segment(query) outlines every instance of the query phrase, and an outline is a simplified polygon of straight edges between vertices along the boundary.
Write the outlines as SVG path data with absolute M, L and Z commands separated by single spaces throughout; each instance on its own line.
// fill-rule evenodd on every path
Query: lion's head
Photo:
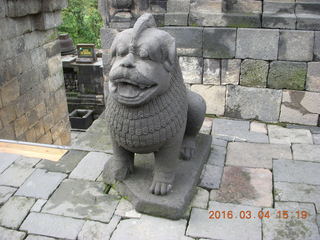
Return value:
M 111 48 L 112 58 L 111 64 L 112 66 L 109 75 L 109 90 L 110 94 L 117 102 L 130 107 L 140 106 L 160 95 L 167 91 L 170 86 L 171 77 L 170 76 L 176 62 L 176 51 L 174 38 L 166 32 L 161 30 L 157 29 L 153 16 L 150 14 L 143 14 L 137 21 L 132 29 L 128 29 L 118 34 L 113 43 Z

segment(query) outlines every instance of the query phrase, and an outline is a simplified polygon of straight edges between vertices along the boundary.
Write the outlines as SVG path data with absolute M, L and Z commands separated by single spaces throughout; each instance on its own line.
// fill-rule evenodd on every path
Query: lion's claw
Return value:
M 181 159 L 185 160 L 189 160 L 192 159 L 193 155 L 194 155 L 196 146 L 195 145 L 195 139 L 191 137 L 185 137 L 183 140 L 182 147 L 181 145 L 180 155 Z

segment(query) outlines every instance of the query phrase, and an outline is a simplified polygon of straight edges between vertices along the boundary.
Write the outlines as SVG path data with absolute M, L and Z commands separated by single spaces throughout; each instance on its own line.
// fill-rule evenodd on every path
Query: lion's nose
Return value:
M 130 53 L 125 57 L 123 58 L 121 63 L 120 64 L 122 67 L 133 68 L 135 67 L 134 58 L 133 54 L 131 53 Z

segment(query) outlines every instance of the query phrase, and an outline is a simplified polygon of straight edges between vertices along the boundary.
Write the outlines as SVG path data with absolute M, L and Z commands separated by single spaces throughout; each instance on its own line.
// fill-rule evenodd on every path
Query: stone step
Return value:
M 295 14 L 283 13 L 263 13 L 262 18 L 262 27 L 265 28 L 287 29 L 295 29 L 296 25 L 296 16 Z
M 296 14 L 315 14 L 320 15 L 320 2 L 316 2 L 318 3 L 298 3 L 296 4 L 296 8 L 295 10 Z
M 287 14 L 293 14 L 295 10 L 295 4 L 293 3 L 285 2 L 287 3 L 277 2 L 264 2 L 263 7 L 263 12 L 266 13 L 270 13 Z
M 312 30 L 320 30 L 320 13 L 318 14 L 296 14 L 297 18 L 297 29 Z
M 237 3 L 230 3 L 226 2 L 223 7 L 223 12 L 232 13 L 261 13 L 262 9 L 262 2 L 260 1 L 253 1 L 243 0 L 239 0 L 235 2 Z

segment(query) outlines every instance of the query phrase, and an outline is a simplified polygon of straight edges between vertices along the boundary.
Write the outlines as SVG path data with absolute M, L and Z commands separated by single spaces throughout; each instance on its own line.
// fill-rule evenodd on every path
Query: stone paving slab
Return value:
M 28 235 L 28 237 L 24 240 L 54 240 L 55 238 L 41 236 L 33 235 Z
M 211 165 L 219 166 L 223 167 L 225 162 L 226 152 L 226 147 L 216 146 L 218 145 L 213 145 L 212 148 L 212 150 L 209 156 L 208 161 L 207 163 Z
M 18 228 L 29 212 L 29 211 L 35 202 L 35 199 L 22 197 L 11 197 L 0 209 L 0 225 L 6 227 L 16 229 Z
M 20 187 L 25 181 L 34 171 L 36 169 L 23 167 L 22 166 L 15 164 L 13 164 L 3 172 L 0 176 L 0 185 L 3 185 L 15 187 Z
M 109 222 L 114 212 L 119 201 L 115 196 L 108 195 L 104 193 L 104 184 L 102 183 L 70 179 L 66 179 L 68 180 L 63 181 L 59 187 L 49 199 L 43 208 L 42 212 L 65 216 L 70 217 L 94 220 L 105 222 Z
M 293 155 L 293 159 L 296 160 L 303 160 L 315 162 L 320 162 L 320 147 L 316 145 L 298 144 L 293 144 L 292 147 Z
M 227 147 L 228 141 L 226 141 L 221 139 L 220 140 L 218 135 L 218 137 L 214 137 L 213 135 L 212 140 L 212 146 L 214 146 L 211 148 L 215 148 L 214 147 L 215 146 Z
M 6 228 L 0 227 L 0 233 L 1 239 L 6 240 L 23 240 L 25 238 L 26 234 L 27 233 L 23 232 L 12 230 Z
M 250 122 L 250 131 L 255 132 L 266 134 L 268 133 L 267 130 L 267 125 L 264 123 L 255 121 L 251 121 L 253 122 Z
M 286 127 L 290 129 L 305 129 L 310 130 L 311 133 L 316 134 L 320 134 L 320 127 L 312 126 L 297 125 L 291 124 L 287 124 L 287 126 Z
M 122 239 L 131 240 L 165 240 L 163 239 L 170 240 L 174 240 L 181 239 L 184 235 L 187 222 L 186 220 L 177 220 L 175 221 L 162 218 L 154 217 L 146 215 L 142 215 L 141 219 L 130 219 L 121 221 L 112 235 L 111 240 L 124 240 Z
M 203 188 L 197 187 L 197 191 L 193 199 L 192 200 L 191 204 L 190 204 L 192 208 L 198 208 L 207 209 L 208 205 L 209 197 L 209 192 Z
M 270 143 L 277 144 L 286 144 L 297 143 L 312 144 L 313 142 L 312 136 L 310 131 L 305 129 L 289 129 L 274 125 L 268 125 L 268 131 Z
M 89 153 L 85 151 L 69 150 L 59 161 L 55 162 L 47 160 L 42 160 L 36 167 L 38 168 L 45 169 L 52 172 L 56 172 L 69 173 L 73 171 L 74 169 L 78 164 L 78 163 Z
M 235 120 L 215 118 L 213 121 L 212 133 L 213 137 L 229 141 L 245 141 L 249 142 L 268 143 L 268 139 L 267 135 L 261 133 L 251 132 L 249 130 L 249 121 Z
M 226 166 L 224 170 L 221 186 L 219 190 L 212 190 L 210 193 L 210 200 L 221 202 L 238 204 L 251 206 L 264 207 L 271 207 L 273 202 L 272 189 L 272 174 L 270 170 L 266 169 L 260 169 L 237 167 L 230 166 Z
M 200 130 L 199 133 L 210 135 L 211 134 L 213 119 L 211 118 L 205 117 L 204 121 Z
M 41 161 L 41 159 L 37 158 L 33 158 L 22 156 L 22 157 L 14 162 L 14 165 L 26 168 L 31 168 L 35 166 L 35 165 Z
M 270 213 L 270 218 L 263 218 L 263 239 L 266 240 L 275 240 L 273 239 L 282 240 L 292 239 L 297 240 L 315 240 L 320 239 L 319 231 L 316 222 L 316 215 L 315 210 L 313 204 L 302 203 L 288 202 L 277 202 L 274 209 L 270 208 L 263 209 L 264 212 L 269 211 Z M 296 211 L 307 211 L 310 215 L 305 219 L 300 219 L 296 217 Z M 288 211 L 288 218 L 286 219 L 276 217 L 278 211 Z
M 45 172 L 47 171 L 40 169 L 36 169 L 32 174 L 24 183 L 18 190 L 15 195 L 20 196 L 32 197 L 37 198 L 48 199 L 48 198 L 51 194 L 58 186 L 63 179 L 67 177 L 67 175 L 66 174 L 50 172 Z
M 288 201 L 305 202 L 314 203 L 317 209 L 317 212 L 320 213 L 320 186 L 304 184 L 300 183 L 277 182 L 276 182 L 274 182 L 274 196 L 276 201 Z
M 241 166 L 248 167 L 265 168 L 272 169 L 272 158 L 280 158 L 291 159 L 292 157 L 291 152 L 290 145 L 263 144 L 234 142 L 236 143 L 229 143 L 228 146 L 227 152 L 226 165 Z
M 283 182 L 302 183 L 316 185 L 320 185 L 320 179 L 319 175 L 320 171 L 320 163 L 302 161 L 284 160 L 280 159 L 282 160 L 273 160 L 273 169 L 274 181 Z
M 319 145 L 320 143 L 320 134 L 313 134 L 313 143 Z
M 5 153 L 0 153 L 0 173 L 1 173 L 7 168 L 15 161 L 21 158 L 21 156 L 20 155 Z
M 109 224 L 99 223 L 101 222 L 90 221 L 86 221 L 82 228 L 80 233 L 78 235 L 77 239 L 80 240 L 90 240 L 88 239 L 97 240 L 103 240 L 110 239 L 110 237 L 112 233 L 115 229 L 119 222 L 121 218 L 122 217 L 116 216 L 114 216 L 110 222 Z
M 12 187 L 2 186 L 0 186 L 0 206 L 4 203 L 14 194 L 17 189 Z
M 218 189 L 220 186 L 221 179 L 223 172 L 223 167 L 219 166 L 209 165 L 211 164 L 206 164 L 203 169 L 202 173 L 200 177 L 201 180 L 200 181 L 199 186 L 204 188 L 211 189 Z
M 119 203 L 114 214 L 121 217 L 126 218 L 141 218 L 142 214 L 139 213 L 135 211 L 134 206 L 127 200 L 123 198 L 122 198 Z
M 26 231 L 30 234 L 37 234 L 52 237 L 70 239 L 76 239 L 77 236 L 85 222 L 82 220 L 53 215 L 40 213 L 30 213 L 21 226 L 20 229 Z
M 100 152 L 91 152 L 86 155 L 71 173 L 69 177 L 72 178 L 90 180 L 95 181 L 99 176 L 103 170 L 105 163 L 110 159 L 112 155 L 107 154 Z
M 241 236 L 241 239 L 254 240 L 261 240 L 261 221 L 257 219 L 244 220 L 239 218 L 239 211 L 251 211 L 256 213 L 262 209 L 255 207 L 251 207 L 240 205 L 231 204 L 214 202 L 209 202 L 209 206 L 208 210 L 193 208 L 192 210 L 190 219 L 186 234 L 188 236 L 196 238 L 204 238 L 224 240 L 239 240 L 239 236 Z M 233 211 L 233 215 L 238 218 L 228 219 L 209 219 L 209 210 L 218 211 Z

